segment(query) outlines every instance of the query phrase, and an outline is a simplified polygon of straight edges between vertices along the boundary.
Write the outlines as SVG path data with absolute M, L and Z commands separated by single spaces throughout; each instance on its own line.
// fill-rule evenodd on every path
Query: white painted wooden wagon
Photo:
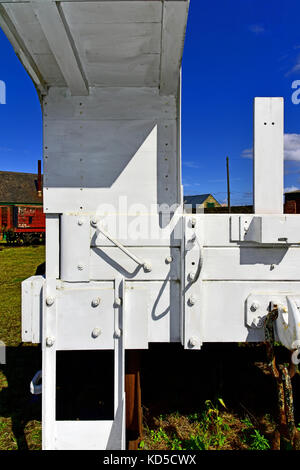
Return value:
M 147 349 L 150 342 L 180 342 L 185 349 L 199 350 L 204 342 L 232 342 L 261 341 L 265 338 L 262 323 L 271 301 L 281 305 L 281 316 L 277 319 L 278 336 L 292 349 L 292 342 L 299 339 L 300 271 L 300 223 L 297 215 L 283 215 L 283 98 L 255 98 L 254 179 L 255 214 L 184 214 L 181 178 L 180 121 L 181 64 L 189 0 L 96 0 L 92 1 L 78 0 L 0 0 L 1 26 L 33 81 L 39 94 L 43 113 L 44 139 L 44 210 L 46 214 L 46 275 L 32 277 L 23 282 L 22 299 L 23 307 L 22 332 L 24 341 L 41 342 L 43 354 L 42 398 L 43 449 L 125 449 L 124 350 Z M 98 421 L 60 421 L 56 419 L 56 352 L 70 350 L 114 350 L 114 419 Z M 283 320 L 288 333 L 283 337 Z

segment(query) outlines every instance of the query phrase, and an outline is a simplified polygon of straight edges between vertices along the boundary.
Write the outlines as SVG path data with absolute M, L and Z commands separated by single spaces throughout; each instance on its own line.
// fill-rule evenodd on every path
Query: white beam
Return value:
M 37 16 L 50 48 L 53 54 L 72 95 L 78 96 L 87 95 L 88 93 L 88 85 L 78 58 L 76 52 L 70 33 L 59 8 L 56 3 L 47 1 L 39 0 L 41 1 L 32 1 L 32 6 Z
M 0 5 L 0 26 L 6 36 L 10 42 L 16 54 L 19 58 L 25 68 L 35 84 L 37 89 L 43 95 L 47 93 L 47 86 L 42 76 L 39 71 L 37 66 L 34 60 L 31 55 L 27 49 L 14 24 L 12 20 L 6 10 L 4 6 Z
M 259 97 L 254 99 L 254 202 L 254 212 L 258 214 L 283 214 L 283 167 L 284 145 L 284 103 L 283 98 L 263 98 Z
M 185 34 L 189 5 L 189 0 L 183 1 L 174 0 L 172 1 L 164 1 L 163 6 L 162 33 L 161 67 L 160 74 L 160 93 L 165 95 L 176 94 L 177 93 L 180 76 L 181 62 L 182 58 Z

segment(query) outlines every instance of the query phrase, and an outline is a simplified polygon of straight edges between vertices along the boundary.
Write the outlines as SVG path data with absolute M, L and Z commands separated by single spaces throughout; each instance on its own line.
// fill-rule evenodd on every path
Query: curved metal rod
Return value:
M 150 263 L 144 260 L 139 258 L 132 253 L 122 245 L 119 241 L 115 239 L 107 232 L 102 228 L 97 225 L 97 229 L 109 240 L 122 251 L 129 257 L 139 265 L 143 266 L 144 270 L 149 272 L 153 269 Z

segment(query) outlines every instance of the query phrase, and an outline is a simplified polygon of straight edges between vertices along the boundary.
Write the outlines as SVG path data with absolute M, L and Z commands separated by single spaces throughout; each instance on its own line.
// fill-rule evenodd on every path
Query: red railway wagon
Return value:
M 0 230 L 3 238 L 10 244 L 22 244 L 43 243 L 45 238 L 45 215 L 43 212 L 43 207 L 39 205 L 32 205 L 16 204 L 14 205 L 0 206 Z

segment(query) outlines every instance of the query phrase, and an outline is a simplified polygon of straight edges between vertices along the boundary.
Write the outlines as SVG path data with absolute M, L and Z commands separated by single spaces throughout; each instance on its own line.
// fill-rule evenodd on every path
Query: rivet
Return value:
M 173 257 L 172 256 L 168 256 L 167 258 L 166 256 L 165 262 L 166 264 L 170 264 L 173 260 Z
M 81 226 L 84 224 L 84 220 L 81 218 L 79 219 L 78 220 L 78 225 Z
M 254 312 L 257 311 L 259 309 L 260 305 L 258 302 L 254 301 L 251 305 L 250 309 L 252 309 L 250 310 Z
M 98 219 L 95 217 L 94 216 L 91 220 L 91 225 L 95 227 L 96 227 L 98 223 Z
M 198 342 L 198 339 L 196 337 L 192 337 L 190 338 L 188 343 L 189 347 L 196 347 Z
M 93 307 L 95 307 L 99 306 L 101 300 L 98 296 L 97 298 L 92 299 L 92 302 L 91 303 Z
M 191 306 L 195 305 L 196 301 L 195 295 L 194 297 L 192 294 L 188 300 L 188 304 Z
M 84 267 L 82 264 L 78 264 L 77 269 L 81 271 L 85 268 Z
M 152 271 L 152 267 L 150 263 L 146 262 L 145 262 L 143 266 L 145 272 L 150 272 Z
M 46 346 L 49 347 L 53 346 L 53 345 L 55 341 L 55 339 L 51 337 L 47 337 L 46 340 Z
M 192 280 L 193 282 L 196 276 L 196 273 L 194 272 L 190 272 L 188 275 L 188 280 L 192 282 Z
M 92 337 L 95 338 L 99 337 L 101 334 L 101 329 L 99 328 L 94 328 L 92 332 Z
M 54 297 L 48 296 L 46 299 L 46 305 L 49 306 L 53 305 L 55 300 Z
M 114 303 L 115 307 L 120 307 L 122 303 L 121 298 L 120 299 L 119 297 L 115 299 Z

